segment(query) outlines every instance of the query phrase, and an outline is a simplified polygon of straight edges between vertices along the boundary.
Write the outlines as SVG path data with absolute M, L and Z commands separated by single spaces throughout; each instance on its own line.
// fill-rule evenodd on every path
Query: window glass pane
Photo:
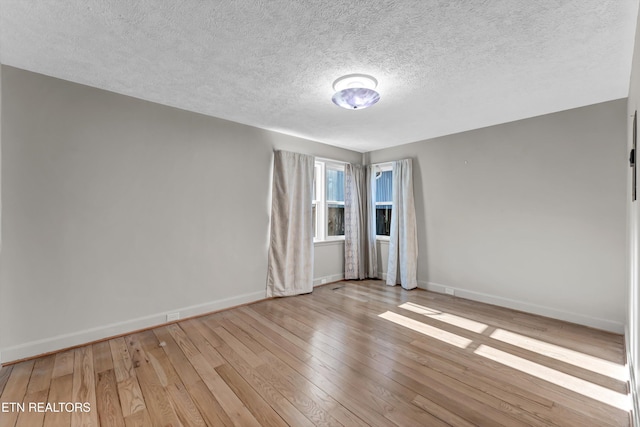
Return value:
M 376 234 L 382 236 L 390 236 L 391 217 L 393 196 L 393 174 L 392 170 L 385 170 L 376 176 Z
M 326 168 L 326 201 L 339 201 L 344 202 L 344 170 L 339 170 Z
M 392 202 L 392 170 L 381 172 L 380 176 L 376 176 L 376 202 Z
M 327 236 L 340 236 L 344 235 L 344 204 L 334 203 L 329 203 L 327 211 Z
M 392 207 L 391 203 L 386 205 L 376 205 L 376 234 L 383 236 L 390 236 L 391 217 Z

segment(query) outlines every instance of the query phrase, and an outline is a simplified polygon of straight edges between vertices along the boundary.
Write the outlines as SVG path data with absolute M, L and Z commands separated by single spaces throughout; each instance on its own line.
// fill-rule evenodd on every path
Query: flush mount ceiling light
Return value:
M 379 101 L 380 97 L 379 93 L 375 89 L 377 86 L 377 80 L 371 76 L 362 74 L 351 74 L 339 78 L 333 83 L 333 87 L 336 92 L 332 97 L 332 101 L 337 105 L 346 109 L 362 109 L 370 107 Z

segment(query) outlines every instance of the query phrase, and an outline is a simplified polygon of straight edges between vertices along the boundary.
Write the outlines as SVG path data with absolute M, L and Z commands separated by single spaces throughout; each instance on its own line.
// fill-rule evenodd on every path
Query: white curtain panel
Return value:
M 366 168 L 366 202 L 367 206 L 366 213 L 366 228 L 367 232 L 366 237 L 366 260 L 367 272 L 366 276 L 369 278 L 378 278 L 377 244 L 376 239 L 377 232 L 376 227 L 376 180 L 375 165 L 368 165 Z
M 345 169 L 345 279 L 365 279 L 367 276 L 367 216 L 366 177 L 365 168 L 360 165 L 347 163 Z
M 393 162 L 393 201 L 387 275 L 386 284 L 391 285 L 401 284 L 404 289 L 412 289 L 417 287 L 417 262 L 418 254 L 417 231 L 413 188 L 412 159 L 405 159 Z
M 313 291 L 313 242 L 312 201 L 315 157 L 307 155 L 283 151 L 275 151 L 274 160 L 270 244 L 268 258 L 267 297 L 278 296 L 288 296 L 309 293 Z

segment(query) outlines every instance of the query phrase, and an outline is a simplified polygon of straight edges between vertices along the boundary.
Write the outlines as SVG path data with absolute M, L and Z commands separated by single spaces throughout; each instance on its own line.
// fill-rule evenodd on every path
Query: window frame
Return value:
M 330 203 L 337 204 L 341 204 L 344 208 L 344 201 L 330 201 L 326 200 L 327 190 L 326 192 L 327 182 L 327 169 L 332 170 L 339 170 L 345 173 L 345 162 L 328 159 L 316 158 L 314 170 L 314 183 L 316 195 L 316 199 L 313 200 L 313 204 L 316 208 L 316 217 L 314 243 L 340 241 L 345 241 L 345 235 L 328 236 L 328 211 Z M 320 173 L 320 178 L 315 174 Z
M 385 162 L 383 163 L 374 164 L 372 165 L 380 171 L 380 172 L 393 171 L 393 162 Z M 377 210 L 377 206 L 384 205 L 391 205 L 391 209 L 393 210 L 393 196 L 392 194 L 391 201 L 387 201 L 379 202 L 377 199 L 375 203 Z M 389 241 L 391 236 L 385 235 L 380 235 L 376 234 L 376 240 L 383 241 Z M 393 179 L 393 174 L 391 178 Z M 391 184 L 393 185 L 393 180 Z M 377 224 L 376 229 L 377 231 Z M 393 186 L 392 188 L 393 191 Z M 376 217 L 377 219 L 377 214 Z

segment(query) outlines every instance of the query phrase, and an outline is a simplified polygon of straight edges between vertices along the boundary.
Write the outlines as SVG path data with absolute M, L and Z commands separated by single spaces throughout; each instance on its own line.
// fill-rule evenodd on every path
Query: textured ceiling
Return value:
M 228 1 L 0 0 L 0 63 L 192 111 L 352 149 L 363 152 L 624 97 L 628 91 L 638 0 L 346 0 L 236 0 Z M 381 101 L 370 109 L 355 111 L 341 110 L 331 102 L 333 80 L 348 73 L 368 73 L 378 78 Z

